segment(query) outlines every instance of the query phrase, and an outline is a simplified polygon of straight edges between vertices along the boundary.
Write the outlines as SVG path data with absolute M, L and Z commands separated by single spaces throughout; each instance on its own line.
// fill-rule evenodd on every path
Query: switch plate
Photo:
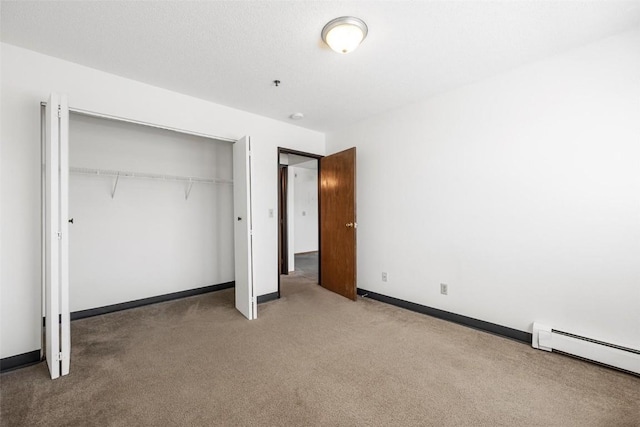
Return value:
M 448 285 L 443 283 L 441 283 L 440 286 L 440 293 L 444 295 L 448 295 Z
M 383 282 L 387 282 L 388 278 L 387 272 L 382 272 L 381 277 Z

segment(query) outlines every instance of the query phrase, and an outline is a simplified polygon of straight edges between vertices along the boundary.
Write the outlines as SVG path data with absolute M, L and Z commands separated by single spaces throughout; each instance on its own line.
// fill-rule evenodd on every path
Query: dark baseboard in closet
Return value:
M 407 301 L 388 296 L 363 289 L 358 288 L 357 293 L 362 296 L 393 305 L 423 314 L 460 324 L 469 327 L 522 342 L 527 344 L 531 344 L 533 334 L 504 326 L 484 321 L 442 310 Z
M 259 304 L 277 299 L 279 299 L 279 293 L 277 292 L 261 295 L 257 297 L 257 303 Z
M 40 350 L 36 350 L 29 352 L 8 357 L 0 359 L 0 372 L 4 372 L 32 365 L 41 362 L 41 357 Z
M 71 314 L 71 321 L 114 312 L 143 306 L 163 302 L 174 300 L 197 295 L 218 291 L 235 287 L 235 281 L 198 288 L 161 295 L 137 300 L 90 309 L 73 312 Z

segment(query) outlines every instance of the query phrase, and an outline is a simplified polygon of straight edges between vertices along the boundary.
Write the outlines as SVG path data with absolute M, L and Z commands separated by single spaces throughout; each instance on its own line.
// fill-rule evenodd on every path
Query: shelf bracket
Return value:
M 112 199 L 114 198 L 117 187 L 119 180 L 120 174 L 119 172 L 116 176 L 113 187 L 112 186 L 112 191 L 111 195 Z
M 185 193 L 185 200 L 188 200 L 193 184 L 193 181 L 190 177 L 189 179 L 189 183 Z

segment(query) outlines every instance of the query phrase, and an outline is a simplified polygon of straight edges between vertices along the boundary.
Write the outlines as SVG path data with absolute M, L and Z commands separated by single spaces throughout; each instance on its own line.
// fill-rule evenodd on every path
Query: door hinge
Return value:
M 62 232 L 58 232 L 56 233 L 57 235 L 57 239 L 60 240 L 62 239 Z
M 61 118 L 62 116 L 61 106 L 58 106 L 57 112 L 58 116 L 58 118 Z
M 62 361 L 63 359 L 63 354 L 62 352 L 58 352 L 56 356 L 56 360 L 54 361 Z

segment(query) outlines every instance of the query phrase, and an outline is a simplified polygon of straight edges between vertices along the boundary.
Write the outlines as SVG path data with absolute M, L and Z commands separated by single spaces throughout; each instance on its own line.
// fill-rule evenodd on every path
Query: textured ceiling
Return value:
M 490 2 L 430 1 L 264 1 L 156 2 L 113 1 L 56 2 L 2 1 L 0 12 L 2 41 L 112 73 L 225 105 L 285 121 L 292 112 L 303 112 L 306 118 L 291 123 L 322 131 L 328 131 L 503 71 L 640 25 L 640 1 L 494 1 Z M 320 33 L 324 24 L 334 17 L 354 14 L 369 25 L 369 35 L 360 48 L 349 55 L 337 55 L 321 42 Z M 282 81 L 278 88 L 272 84 L 274 78 Z

